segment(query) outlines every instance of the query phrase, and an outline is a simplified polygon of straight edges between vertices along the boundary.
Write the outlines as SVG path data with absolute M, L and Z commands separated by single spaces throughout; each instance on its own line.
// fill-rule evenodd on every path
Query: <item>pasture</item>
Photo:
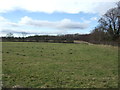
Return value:
M 3 87 L 11 87 L 18 86 L 26 88 L 28 87 L 35 88 L 114 88 L 118 87 L 118 49 L 117 47 L 107 46 L 97 45 L 77 44 L 54 43 L 50 43 L 20 42 L 3 42 L 2 45 L 2 57 L 2 69 L 3 73 L 2 75 Z

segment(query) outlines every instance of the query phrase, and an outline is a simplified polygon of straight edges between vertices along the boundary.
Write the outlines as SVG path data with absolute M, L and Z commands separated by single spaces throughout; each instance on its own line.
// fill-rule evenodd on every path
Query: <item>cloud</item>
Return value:
M 21 26 L 19 24 L 11 22 L 3 17 L 1 15 L 0 17 L 0 27 L 4 27 L 8 26 L 6 27 L 11 26 L 16 27 Z
M 56 35 L 61 34 L 59 35 L 65 34 L 68 32 L 66 31 L 59 30 L 44 32 L 46 31 L 38 31 L 28 30 L 24 30 L 24 31 L 21 29 L 13 29 L 6 28 L 2 29 L 2 30 L 0 34 L 0 36 L 5 36 L 9 33 L 12 33 L 15 37 L 19 37 L 17 36 L 22 37 L 23 36 L 22 33 L 25 32 L 26 34 L 26 36 L 35 35 Z
M 18 34 L 22 34 L 24 32 L 27 34 L 41 34 L 37 32 L 29 32 L 18 29 L 17 30 L 15 29 L 11 29 L 6 28 L 2 29 L 1 33 L 5 34 L 3 33 L 7 34 L 8 33 Z
M 20 21 L 17 22 L 17 23 L 9 21 L 9 20 L 1 16 L 0 17 L 0 36 L 2 36 L 6 34 L 12 32 L 10 33 L 20 34 L 22 32 L 26 32 L 28 34 L 61 34 L 66 33 L 70 31 L 78 30 L 82 30 L 87 28 L 89 27 L 89 23 L 85 22 L 78 22 L 72 21 L 69 19 L 65 19 L 58 21 L 51 21 L 39 20 L 35 20 L 30 17 L 26 16 L 21 18 Z
M 34 31 L 28 31 L 30 32 L 26 31 L 23 31 L 19 29 L 18 30 L 14 29 L 11 29 L 6 28 L 2 29 L 1 33 L 5 34 L 9 33 L 18 34 L 22 34 L 24 32 L 27 34 L 61 34 L 65 32 L 63 31 L 58 30 L 56 31 L 48 32 L 40 31 L 42 32 Z
M 12 22 L 11 22 L 7 19 L 1 16 L 0 17 L 0 36 L 5 36 L 7 33 L 14 32 L 11 30 L 9 30 L 15 28 L 20 27 L 20 24 Z M 17 33 L 15 30 L 14 33 Z
M 84 29 L 88 28 L 89 24 L 88 26 L 88 23 L 83 23 L 71 21 L 70 19 L 62 19 L 64 20 L 54 22 L 41 20 L 34 20 L 29 17 L 25 16 L 26 17 L 23 17 L 19 23 L 24 25 L 28 25 L 38 27 L 46 27 L 60 29 Z
M 22 32 L 11 29 L 5 28 L 3 29 L 2 29 L 1 33 L 20 33 Z
M 20 9 L 26 10 L 32 12 L 41 12 L 52 13 L 56 11 L 59 12 L 74 13 L 84 12 L 89 13 L 98 13 L 102 14 L 108 10 L 108 9 L 113 7 L 115 6 L 115 2 L 120 1 L 118 0 L 10 0 L 12 1 L 6 0 L 0 0 L 0 11 L 1 13 L 13 10 Z
M 0 29 L 2 27 L 8 22 L 7 19 L 3 18 L 5 17 L 0 16 Z
M 99 19 L 97 17 L 93 17 L 89 19 L 95 21 Z

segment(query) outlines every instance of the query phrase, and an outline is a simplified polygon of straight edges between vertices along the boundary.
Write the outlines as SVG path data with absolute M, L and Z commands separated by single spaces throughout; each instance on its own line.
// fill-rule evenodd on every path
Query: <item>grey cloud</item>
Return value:
M 23 32 L 21 31 L 17 31 L 10 29 L 2 29 L 1 33 L 14 33 L 19 34 Z M 25 32 L 25 33 L 30 34 L 29 32 Z
M 29 22 L 30 25 L 41 27 L 48 27 L 60 29 L 84 29 L 88 27 L 88 24 L 84 23 L 83 24 L 75 22 L 74 23 L 70 22 L 69 23 L 67 22 L 64 23 L 60 22 L 49 22 L 41 21 L 39 22 Z
M 5 28 L 7 29 L 2 29 L 0 32 L 1 33 L 5 34 L 9 33 L 18 34 L 22 34 L 22 32 L 25 32 L 27 34 L 58 34 L 65 33 L 65 31 L 57 30 L 59 31 L 48 32 L 39 31 L 41 32 L 32 31 L 28 31 L 30 32 L 26 31 L 18 30 L 10 29 Z
M 82 23 L 78 22 L 74 22 L 68 19 L 66 19 L 59 21 L 54 22 L 48 21 L 34 20 L 26 16 L 27 17 L 22 18 L 21 23 L 22 21 L 22 24 L 33 26 L 38 27 L 46 27 L 58 29 L 84 29 L 88 28 L 89 24 L 84 22 Z
M 88 25 L 87 23 L 80 24 L 82 23 L 66 23 L 66 24 L 58 26 L 58 28 L 69 29 L 85 29 L 89 26 Z
M 13 27 L 19 27 L 20 25 L 16 23 L 8 22 L 10 23 L 6 23 L 9 25 Z

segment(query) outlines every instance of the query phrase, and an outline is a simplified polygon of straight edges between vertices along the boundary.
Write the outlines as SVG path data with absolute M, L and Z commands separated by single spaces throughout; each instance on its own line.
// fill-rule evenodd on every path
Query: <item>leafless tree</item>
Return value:
M 7 37 L 9 41 L 13 41 L 14 40 L 14 36 L 13 33 L 9 33 L 6 35 L 6 39 Z
M 107 32 L 108 33 L 110 37 L 112 37 L 113 40 L 115 40 L 119 37 L 120 33 L 119 19 L 118 16 L 120 16 L 120 12 L 119 14 L 120 10 L 119 7 L 120 9 L 120 2 L 118 2 L 117 5 L 117 7 L 111 9 L 106 12 L 100 20 L 99 18 L 99 22 L 101 27 L 104 31 L 105 32 Z
M 6 36 L 7 37 L 9 38 L 14 37 L 13 33 L 7 33 Z
M 25 40 L 25 36 L 28 34 L 25 32 L 20 33 L 22 34 L 23 42 Z
M 22 34 L 22 37 L 24 37 L 28 34 L 25 32 L 20 33 Z

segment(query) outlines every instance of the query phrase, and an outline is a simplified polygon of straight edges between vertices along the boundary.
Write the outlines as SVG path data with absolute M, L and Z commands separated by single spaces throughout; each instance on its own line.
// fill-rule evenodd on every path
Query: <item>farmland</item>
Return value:
M 35 88 L 104 88 L 116 88 L 118 85 L 118 49 L 117 47 L 109 46 L 81 44 L 74 44 L 56 43 L 52 43 L 22 42 L 4 42 L 2 43 L 3 47 L 2 56 L 3 54 L 2 63 L 2 68 L 3 74 L 2 78 L 3 82 L 3 87 L 9 87 L 18 86 L 26 88 L 28 87 Z

